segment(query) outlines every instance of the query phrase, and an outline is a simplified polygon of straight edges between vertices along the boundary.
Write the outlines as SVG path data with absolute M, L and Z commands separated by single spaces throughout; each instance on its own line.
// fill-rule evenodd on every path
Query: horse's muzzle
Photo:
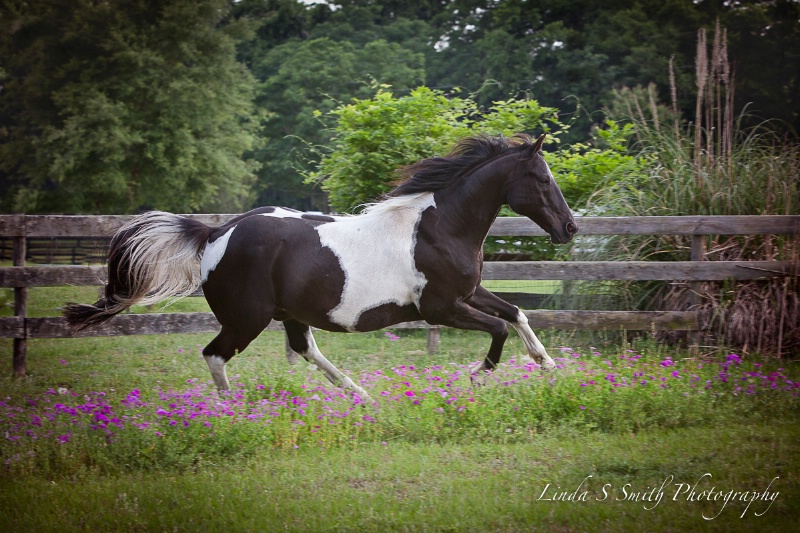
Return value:
M 569 221 L 565 226 L 566 231 L 570 236 L 570 237 L 574 235 L 579 231 L 579 227 L 578 226 L 574 221 Z
M 577 225 L 574 221 L 570 221 L 565 224 L 563 228 L 557 231 L 554 229 L 551 233 L 551 241 L 556 244 L 564 244 L 570 242 L 575 234 L 579 231 L 579 227 Z

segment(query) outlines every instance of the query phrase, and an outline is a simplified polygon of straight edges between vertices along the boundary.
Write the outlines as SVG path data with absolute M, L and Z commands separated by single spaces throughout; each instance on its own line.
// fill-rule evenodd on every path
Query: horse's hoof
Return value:
M 488 378 L 488 372 L 484 371 L 480 371 L 470 374 L 470 378 L 472 386 L 481 387 L 485 385 Z
M 377 403 L 370 395 L 365 393 L 356 392 L 353 394 L 353 398 L 356 405 L 377 405 Z
M 544 361 L 541 365 L 542 370 L 545 371 L 551 371 L 555 369 L 556 368 L 556 364 L 555 363 L 552 359 L 549 359 Z
M 515 358 L 514 361 L 518 367 L 524 366 L 535 363 L 534 358 L 527 354 L 523 354 Z

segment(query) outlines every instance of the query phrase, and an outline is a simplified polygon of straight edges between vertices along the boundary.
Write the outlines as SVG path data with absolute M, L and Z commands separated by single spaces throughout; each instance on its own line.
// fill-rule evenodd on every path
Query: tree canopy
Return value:
M 536 101 L 541 107 L 557 109 L 560 123 L 572 126 L 560 136 L 564 146 L 581 146 L 604 121 L 620 89 L 652 86 L 656 103 L 670 101 L 674 87 L 679 116 L 693 120 L 697 30 L 721 24 L 733 67 L 737 111 L 747 108 L 755 121 L 778 119 L 772 127 L 794 136 L 800 127 L 800 1 L 722 0 L 561 0 L 353 0 L 307 2 L 299 0 L 36 0 L 7 0 L 0 9 L 0 209 L 7 211 L 52 212 L 128 212 L 152 207 L 175 210 L 239 210 L 258 204 L 281 204 L 303 209 L 327 209 L 326 196 L 315 184 L 302 178 L 319 172 L 325 160 L 313 155 L 334 151 L 341 138 L 333 111 L 373 99 L 380 84 L 390 85 L 396 103 L 424 88 L 452 104 L 467 95 L 478 113 L 488 116 L 495 102 Z M 585 173 L 573 164 L 569 179 L 579 191 Z M 425 158 L 447 147 L 422 144 L 422 152 L 407 152 Z M 376 137 L 388 134 L 376 123 Z
M 308 175 L 306 182 L 318 182 L 328 194 L 331 207 L 339 211 L 348 212 L 360 205 L 374 200 L 391 189 L 395 170 L 435 154 L 444 154 L 460 139 L 474 134 L 501 135 L 511 136 L 516 133 L 558 131 L 562 126 L 558 121 L 555 109 L 540 106 L 535 100 L 512 100 L 495 102 L 488 110 L 482 111 L 473 99 L 456 96 L 447 97 L 443 92 L 419 86 L 406 96 L 397 98 L 385 88 L 379 88 L 374 97 L 342 105 L 330 112 L 336 121 L 333 137 L 315 172 Z
M 251 205 L 254 161 L 241 156 L 257 145 L 253 97 L 254 81 L 248 69 L 236 59 L 234 26 L 219 28 L 229 4 L 223 0 L 121 0 L 110 2 L 43 0 L 39 2 L 13 2 L 5 9 L 0 37 L 4 75 L 0 95 L 0 165 L 3 210 L 76 213 L 80 212 L 115 213 L 144 208 L 179 210 L 239 209 Z

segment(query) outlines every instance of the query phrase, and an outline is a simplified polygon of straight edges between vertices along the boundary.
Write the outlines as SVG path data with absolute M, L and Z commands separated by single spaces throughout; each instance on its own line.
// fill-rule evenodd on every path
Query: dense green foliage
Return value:
M 375 0 L 307 4 L 296 0 L 168 0 L 125 0 L 100 4 L 83 0 L 7 1 L 0 11 L 0 209 L 6 211 L 127 212 L 154 207 L 177 210 L 237 210 L 256 204 L 276 203 L 301 208 L 327 209 L 324 195 L 302 180 L 302 174 L 315 173 L 317 160 L 307 157 L 307 147 L 328 148 L 333 132 L 313 115 L 374 96 L 374 84 L 390 84 L 398 98 L 423 85 L 450 97 L 459 86 L 485 114 L 494 102 L 533 98 L 543 107 L 560 109 L 560 120 L 573 126 L 561 136 L 564 145 L 587 143 L 592 124 L 605 122 L 602 110 L 612 104 L 615 87 L 655 84 L 657 101 L 670 100 L 670 58 L 673 63 L 677 112 L 688 119 L 693 109 L 696 30 L 719 23 L 728 30 L 725 39 L 736 68 L 736 108 L 751 103 L 756 116 L 781 119 L 773 127 L 786 132 L 799 129 L 798 70 L 790 67 L 800 52 L 800 4 L 788 0 L 728 2 L 678 0 L 545 2 L 540 0 L 418 0 L 411 2 Z M 571 174 L 568 186 L 588 191 L 581 172 Z
M 512 100 L 495 102 L 483 113 L 472 98 L 448 97 L 440 91 L 419 87 L 406 96 L 397 98 L 385 89 L 379 89 L 374 97 L 340 106 L 330 113 L 336 120 L 329 151 L 323 155 L 316 171 L 307 178 L 311 182 L 318 181 L 328 194 L 331 206 L 338 211 L 349 211 L 358 206 L 375 200 L 390 190 L 395 170 L 432 155 L 445 155 L 459 139 L 476 134 L 505 135 L 528 132 L 553 132 L 550 139 L 556 139 L 560 128 L 555 109 L 540 106 L 535 100 Z
M 410 51 L 397 44 L 381 40 L 372 41 L 362 46 L 354 43 L 334 41 L 327 37 L 282 44 L 269 50 L 255 68 L 255 72 L 263 81 L 258 87 L 257 102 L 270 113 L 265 129 L 282 135 L 269 141 L 258 156 L 264 165 L 259 172 L 261 189 L 259 198 L 264 203 L 285 205 L 294 203 L 308 193 L 308 187 L 304 186 L 300 169 L 306 168 L 306 145 L 320 146 L 329 143 L 329 133 L 318 119 L 319 112 L 332 110 L 340 100 L 371 95 L 370 82 L 372 78 L 403 87 L 412 86 L 424 77 L 423 60 L 422 55 Z M 313 196 L 309 206 L 327 210 L 324 199 L 314 201 Z
M 5 30 L 0 33 L 0 47 L 6 72 L 0 104 L 0 122 L 4 125 L 0 153 L 0 170 L 3 174 L 2 208 L 21 211 L 118 213 L 144 207 L 177 210 L 238 209 L 251 203 L 252 165 L 240 156 L 255 144 L 252 97 L 252 76 L 235 58 L 235 38 L 218 27 L 228 3 L 222 0 L 155 2 L 129 0 L 110 3 L 56 1 L 42 2 L 13 2 L 4 14 Z

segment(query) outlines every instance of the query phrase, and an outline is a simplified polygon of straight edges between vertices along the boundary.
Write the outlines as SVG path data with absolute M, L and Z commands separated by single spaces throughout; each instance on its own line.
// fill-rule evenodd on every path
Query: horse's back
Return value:
M 212 307 L 230 307 L 229 299 L 235 294 L 238 305 L 261 309 L 271 306 L 276 317 L 291 318 L 322 329 L 356 331 L 380 329 L 401 321 L 419 318 L 418 303 L 427 279 L 415 268 L 414 254 L 416 227 L 423 211 L 431 205 L 430 198 L 417 204 L 349 217 L 330 217 L 280 208 L 260 208 L 238 217 L 212 234 L 209 249 L 213 249 L 215 239 L 226 239 L 224 250 L 216 249 L 218 260 L 204 287 Z

